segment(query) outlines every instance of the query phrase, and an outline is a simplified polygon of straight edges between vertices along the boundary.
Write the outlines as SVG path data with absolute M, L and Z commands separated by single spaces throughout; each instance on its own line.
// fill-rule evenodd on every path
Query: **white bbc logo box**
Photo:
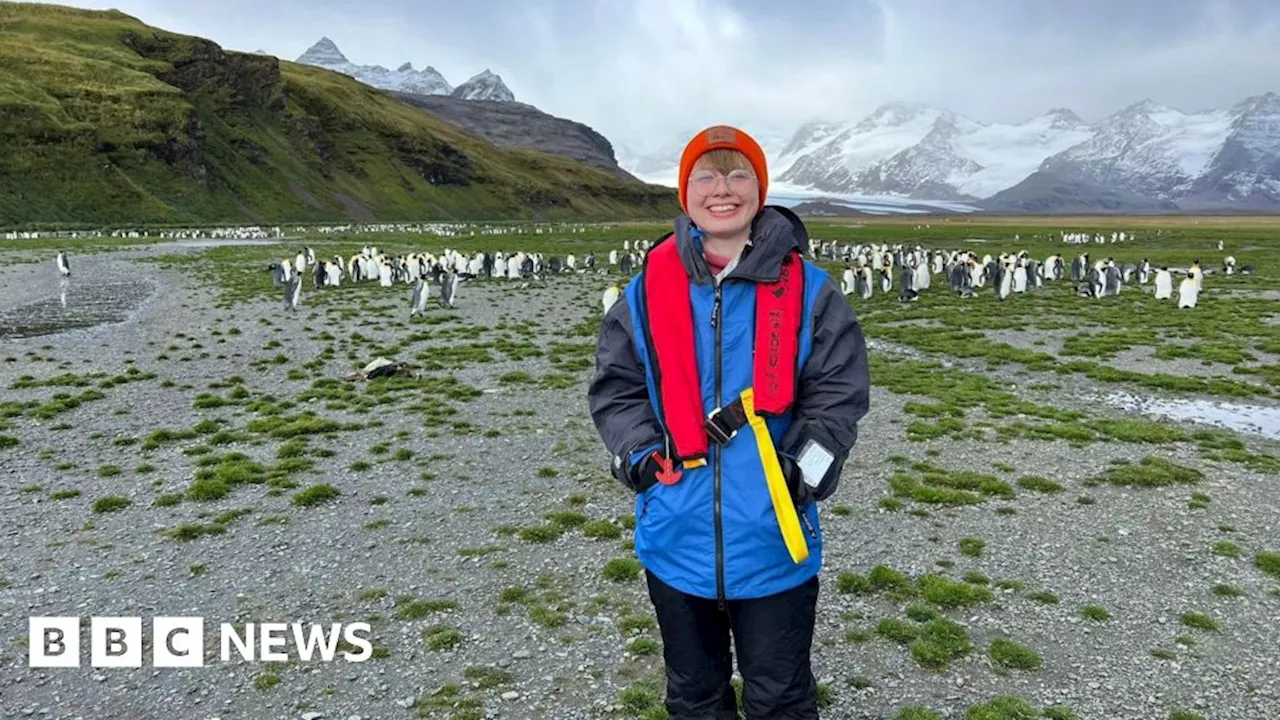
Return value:
M 141 667 L 143 663 L 143 626 L 141 617 L 91 617 L 89 628 L 90 665 L 94 667 Z M 81 629 L 79 617 L 38 616 L 29 618 L 29 667 L 79 667 L 81 663 Z M 204 619 L 200 617 L 155 617 L 152 621 L 152 664 L 156 667 L 199 667 L 204 665 Z
M 269 622 L 245 624 L 243 631 L 228 623 L 221 623 L 218 643 L 221 662 L 230 662 L 235 655 L 248 662 L 285 662 L 295 658 L 306 663 L 316 657 L 325 662 L 332 662 L 339 650 L 346 662 L 363 662 L 372 657 L 371 626 L 365 622 L 324 624 Z M 205 620 L 197 616 L 153 617 L 150 624 L 151 649 L 150 662 L 158 668 L 204 667 L 205 663 Z M 89 617 L 89 647 L 90 665 L 97 668 L 116 667 L 139 668 L 143 665 L 144 630 L 142 617 Z M 37 616 L 29 618 L 28 655 L 30 667 L 79 667 L 81 663 L 82 631 L 79 617 Z M 353 653 L 349 647 L 360 648 Z

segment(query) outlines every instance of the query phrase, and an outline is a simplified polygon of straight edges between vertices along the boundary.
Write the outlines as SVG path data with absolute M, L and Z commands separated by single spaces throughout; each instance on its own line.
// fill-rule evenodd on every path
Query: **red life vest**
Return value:
M 644 315 L 651 358 L 657 359 L 653 374 L 657 381 L 662 420 L 674 445 L 675 457 L 685 461 L 706 459 L 708 448 L 698 363 L 696 355 L 688 274 L 679 255 L 676 241 L 669 234 L 646 254 L 644 272 Z M 779 279 L 771 283 L 756 283 L 753 365 L 753 388 L 756 412 L 762 415 L 781 415 L 790 409 L 794 401 L 796 381 L 796 364 L 803 307 L 803 261 L 794 249 L 783 258 Z

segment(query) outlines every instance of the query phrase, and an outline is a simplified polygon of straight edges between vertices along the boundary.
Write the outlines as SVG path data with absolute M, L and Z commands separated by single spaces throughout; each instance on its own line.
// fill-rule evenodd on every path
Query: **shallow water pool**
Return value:
M 1167 399 L 1137 396 L 1130 393 L 1111 393 L 1102 397 L 1109 404 L 1133 412 L 1163 417 L 1174 420 L 1208 424 L 1274 439 L 1280 439 L 1280 407 L 1211 401 L 1198 399 Z
M 52 334 L 68 330 L 124 321 L 154 292 L 155 286 L 146 280 L 127 280 L 100 282 L 80 282 L 73 278 L 56 281 L 58 286 L 56 295 L 17 306 L 0 312 L 0 339 L 13 339 Z

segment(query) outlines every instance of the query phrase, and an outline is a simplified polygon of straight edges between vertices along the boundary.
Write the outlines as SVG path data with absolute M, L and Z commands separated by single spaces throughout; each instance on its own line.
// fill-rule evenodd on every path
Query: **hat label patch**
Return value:
M 717 126 L 707 130 L 706 139 L 709 144 L 713 144 L 728 143 L 732 144 L 737 142 L 737 132 L 732 128 L 724 126 Z

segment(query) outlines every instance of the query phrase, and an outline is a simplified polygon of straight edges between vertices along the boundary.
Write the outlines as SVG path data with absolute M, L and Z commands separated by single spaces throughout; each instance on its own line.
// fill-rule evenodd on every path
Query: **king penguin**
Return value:
M 1199 271 L 1192 271 L 1180 282 L 1178 305 L 1180 309 L 1196 307 L 1200 285 Z
M 1166 300 L 1172 298 L 1172 277 L 1170 272 L 1167 267 L 1161 267 L 1155 274 L 1155 292 L 1154 297 L 1158 300 Z
M 872 297 L 874 289 L 874 285 L 870 266 L 863 266 L 859 268 L 856 278 L 856 293 L 862 300 L 867 300 Z
M 455 307 L 457 286 L 459 281 L 459 275 L 455 272 L 448 272 L 444 278 L 441 287 L 440 301 L 442 306 Z
M 602 298 L 603 312 L 606 316 L 609 311 L 619 299 L 621 292 L 619 287 L 615 284 L 605 289 Z
M 62 277 L 69 277 L 71 273 L 67 256 L 64 251 L 59 251 L 56 260 L 59 271 Z
M 1028 275 L 1025 258 L 1017 260 L 1015 265 L 1012 270 L 1012 291 L 1020 294 L 1026 292 L 1028 285 Z
M 429 285 L 425 275 L 420 273 L 415 283 L 411 303 L 411 310 L 410 317 L 425 313 L 426 306 L 429 296 Z
M 1101 269 L 1095 266 L 1089 269 L 1087 277 L 1088 296 L 1094 298 L 1102 298 L 1105 285 L 1105 281 L 1103 273 Z
M 915 288 L 915 271 L 909 266 L 902 266 L 900 273 L 900 283 L 899 301 L 903 303 L 916 301 L 919 297 L 918 292 Z
M 994 274 L 992 278 L 992 284 L 998 300 L 1002 301 L 1009 296 L 1012 291 L 1013 283 L 1013 274 L 1008 265 L 1001 263 L 994 263 L 995 267 Z
M 914 280 L 913 289 L 917 291 L 930 289 L 931 283 L 931 276 L 927 259 L 917 259 L 917 264 L 914 271 L 915 275 Z
M 285 283 L 284 295 L 285 297 L 285 306 L 287 310 L 296 311 L 299 304 L 300 296 L 300 290 L 302 283 L 302 276 L 297 273 L 293 273 Z
M 1108 262 L 1103 271 L 1104 290 L 1103 291 L 1105 296 L 1114 296 L 1118 295 L 1123 285 L 1122 274 L 1121 270 L 1115 266 L 1114 262 Z

